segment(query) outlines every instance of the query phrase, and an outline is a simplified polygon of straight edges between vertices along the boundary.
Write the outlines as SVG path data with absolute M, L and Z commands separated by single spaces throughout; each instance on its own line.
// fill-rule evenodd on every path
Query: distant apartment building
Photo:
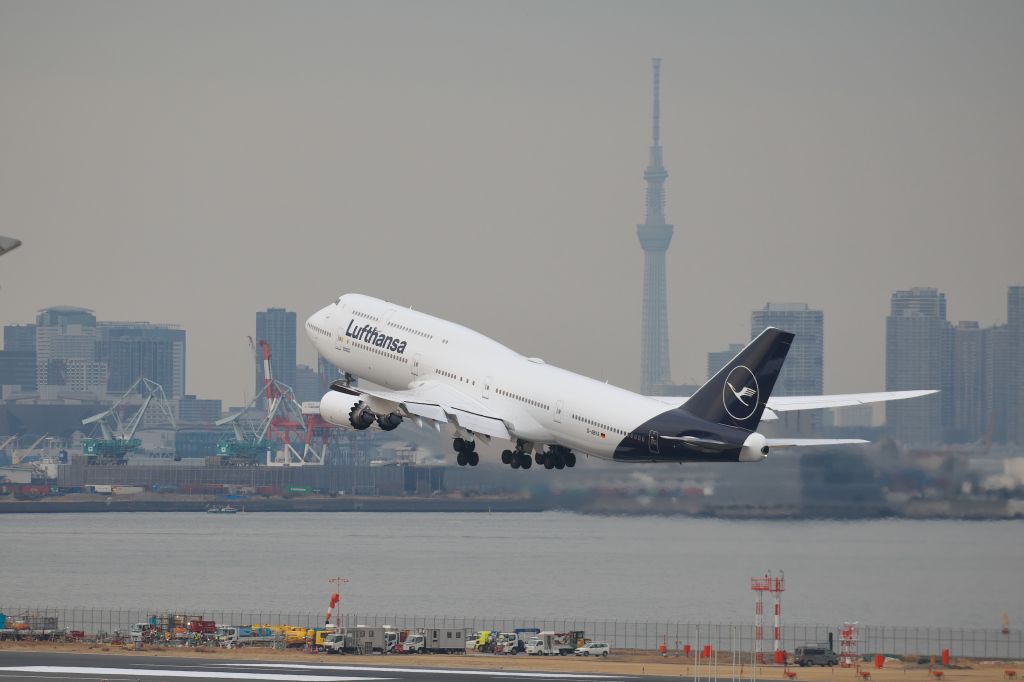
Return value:
M 997 379 L 1010 385 L 1005 389 L 1007 401 L 1007 440 L 1017 444 L 1024 444 L 1024 285 L 1009 286 L 1007 302 L 1007 324 L 1009 335 L 1009 347 L 1005 370 L 1006 375 Z
M 774 327 L 796 334 L 772 393 L 772 395 L 821 395 L 823 390 L 823 311 L 811 309 L 806 303 L 767 303 L 763 309 L 753 311 L 751 315 L 751 340 L 768 327 Z
M 915 445 L 937 444 L 944 441 L 952 424 L 953 330 L 946 318 L 946 295 L 933 288 L 916 287 L 909 290 L 892 293 L 890 314 L 886 321 L 886 390 L 940 389 L 941 393 L 920 398 L 886 403 L 886 422 L 889 435 L 902 442 Z
M 991 330 L 982 328 L 975 321 L 961 321 L 953 328 L 952 361 L 952 428 L 948 434 L 948 439 L 955 442 L 973 442 L 985 436 L 989 422 L 989 389 L 986 377 L 987 355 L 990 343 Z
M 744 344 L 729 344 L 727 349 L 719 351 L 712 351 L 707 354 L 707 378 L 711 378 L 742 350 Z
M 282 308 L 270 308 L 256 313 L 256 341 L 264 340 L 269 344 L 271 355 L 270 364 L 274 379 L 294 388 L 296 377 L 296 313 Z M 264 384 L 262 362 L 256 372 L 255 386 L 257 395 L 262 392 Z
M 168 399 L 180 399 L 185 395 L 186 365 L 186 332 L 175 325 L 157 324 L 146 322 L 99 322 L 100 341 L 97 346 L 97 358 L 107 363 L 109 368 L 108 389 L 109 393 L 121 393 L 133 385 L 141 376 L 161 385 Z

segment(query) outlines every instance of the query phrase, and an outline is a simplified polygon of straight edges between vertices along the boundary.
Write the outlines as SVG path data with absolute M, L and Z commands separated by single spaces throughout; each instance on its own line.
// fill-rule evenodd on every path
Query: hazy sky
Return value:
M 25 246 L 0 259 L 0 323 L 31 321 L 37 309 L 61 303 L 91 307 L 99 318 L 181 323 L 188 331 L 188 391 L 237 403 L 252 391 L 252 362 L 246 339 L 258 309 L 284 305 L 303 318 L 342 292 L 361 291 L 461 322 L 530 355 L 634 389 L 638 386 L 642 257 L 634 226 L 642 220 L 650 109 L 650 57 L 662 56 L 663 127 L 669 219 L 677 228 L 667 261 L 673 375 L 677 383 L 703 379 L 706 353 L 749 338 L 750 310 L 771 301 L 805 301 L 825 311 L 826 391 L 877 390 L 884 386 L 884 322 L 891 290 L 918 285 L 946 290 L 951 320 L 1004 321 L 1006 285 L 1024 280 L 1024 2 L 166 2 L 0 2 L 0 233 L 22 238 Z M 301 337 L 299 362 L 313 362 L 313 350 Z

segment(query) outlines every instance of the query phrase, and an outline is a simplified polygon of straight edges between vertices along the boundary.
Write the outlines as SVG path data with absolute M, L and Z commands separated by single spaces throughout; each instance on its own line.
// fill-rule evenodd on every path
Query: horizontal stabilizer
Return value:
M 766 445 L 770 448 L 797 447 L 822 446 L 864 444 L 870 442 L 862 439 L 819 439 L 809 438 L 805 439 L 797 438 L 767 438 Z
M 713 452 L 719 452 L 737 448 L 736 444 L 713 439 L 701 438 L 693 436 L 683 436 L 679 437 L 673 436 L 660 436 L 661 440 L 676 441 L 681 442 L 696 449 Z
M 768 401 L 768 408 L 776 412 L 842 407 L 914 398 L 928 395 L 939 392 L 936 390 L 910 390 L 906 391 L 897 391 L 851 394 L 843 394 L 812 396 L 773 396 Z

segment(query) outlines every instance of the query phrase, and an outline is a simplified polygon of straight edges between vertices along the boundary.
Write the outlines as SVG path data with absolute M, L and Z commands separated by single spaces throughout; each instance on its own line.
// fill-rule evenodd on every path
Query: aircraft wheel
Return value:
M 457 462 L 459 466 L 467 466 L 467 457 L 465 453 L 459 452 L 457 456 Z
M 510 465 L 512 469 L 519 469 L 520 467 L 520 459 L 517 457 L 515 457 L 511 460 Z
M 464 451 L 466 448 L 467 441 L 461 438 L 455 438 L 453 441 L 453 447 L 455 451 L 460 453 Z
M 555 460 L 554 465 L 556 469 L 561 470 L 565 468 L 566 464 L 564 457 L 560 453 L 555 456 Z
M 512 451 L 508 450 L 503 450 L 501 454 L 501 460 L 503 464 L 510 464 L 513 455 Z
M 524 453 L 521 457 L 520 465 L 522 469 L 526 470 L 531 468 L 533 461 L 530 455 Z
M 539 452 L 534 455 L 534 460 L 537 465 L 543 465 L 545 458 L 543 452 Z
M 565 463 L 567 467 L 571 468 L 575 466 L 576 462 L 576 456 L 573 452 L 568 452 L 565 456 Z
M 550 470 L 555 467 L 555 463 L 552 457 L 545 457 L 543 465 L 546 469 Z
M 478 453 L 474 451 L 469 451 L 467 455 L 468 464 L 474 467 L 478 465 L 480 458 Z

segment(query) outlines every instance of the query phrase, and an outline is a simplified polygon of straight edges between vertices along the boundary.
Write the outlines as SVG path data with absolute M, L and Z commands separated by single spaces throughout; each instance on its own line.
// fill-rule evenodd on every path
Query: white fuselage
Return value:
M 666 403 L 550 365 L 537 358 L 527 358 L 488 337 L 460 325 L 378 299 L 358 294 L 347 294 L 307 319 L 305 330 L 321 355 L 336 367 L 366 381 L 393 390 L 412 389 L 428 381 L 452 386 L 501 415 L 513 437 L 534 445 L 553 444 L 605 458 L 611 458 L 618 444 L 640 425 L 671 408 Z

